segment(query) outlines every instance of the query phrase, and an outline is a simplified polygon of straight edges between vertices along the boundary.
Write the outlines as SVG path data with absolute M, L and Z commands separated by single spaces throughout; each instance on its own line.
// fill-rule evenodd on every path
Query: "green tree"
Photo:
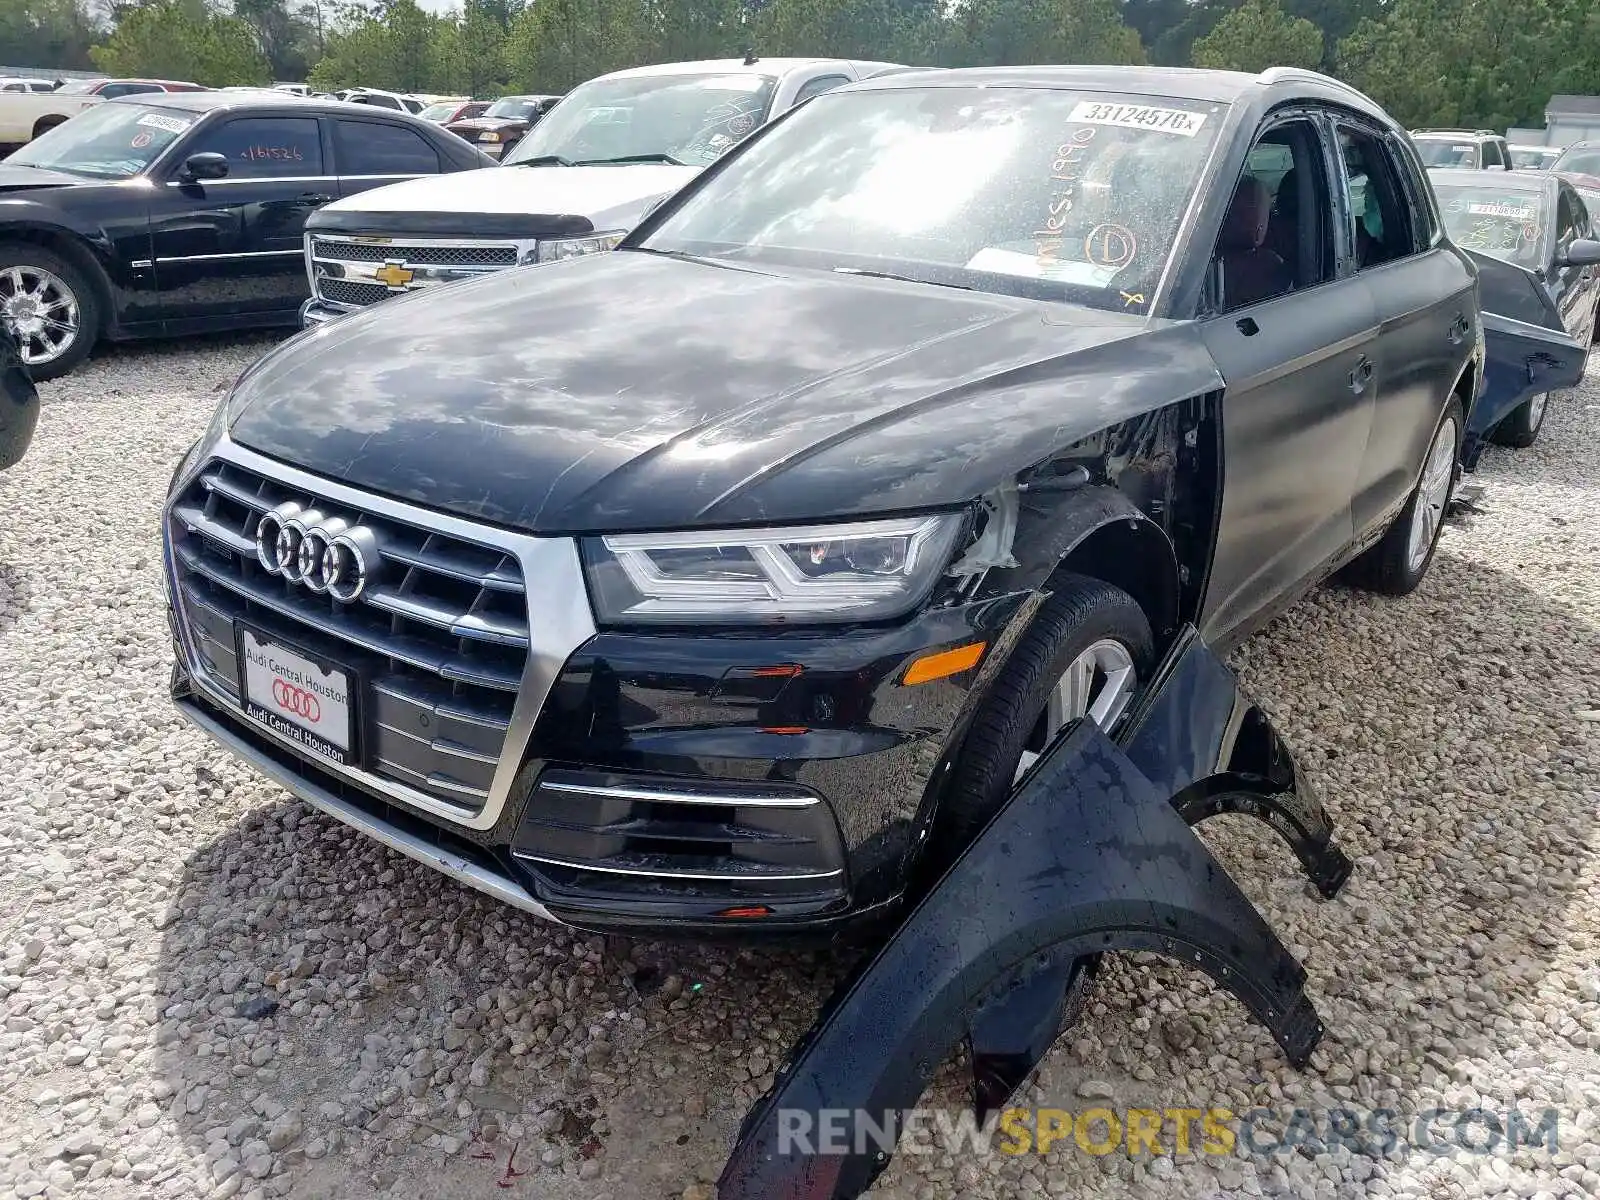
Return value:
M 1139 64 L 1147 60 L 1139 34 L 1123 21 L 1119 0 L 958 0 L 948 19 L 947 33 L 940 57 L 943 65 L 987 65 L 1045 63 Z
M 1286 14 L 1276 0 L 1246 0 L 1245 4 L 1222 18 L 1211 32 L 1193 43 L 1193 61 L 1196 66 L 1256 73 L 1275 66 L 1319 67 L 1325 53 L 1322 32 L 1312 22 Z
M 123 16 L 106 42 L 89 50 L 95 67 L 111 75 L 184 79 L 210 86 L 270 83 L 271 69 L 249 25 L 235 16 L 195 10 L 179 3 L 163 2 L 132 10 Z
M 90 68 L 89 49 L 99 35 L 84 0 L 0 0 L 0 62 L 10 66 L 69 70 Z
M 513 23 L 507 49 L 512 84 L 519 90 L 532 93 L 563 92 L 595 76 L 651 60 L 649 51 L 653 32 L 644 0 L 539 0 L 525 8 Z

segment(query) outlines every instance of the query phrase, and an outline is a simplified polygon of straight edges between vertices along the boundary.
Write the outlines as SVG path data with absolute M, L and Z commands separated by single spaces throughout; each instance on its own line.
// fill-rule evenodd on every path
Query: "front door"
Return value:
M 223 153 L 229 164 L 228 176 L 218 180 L 184 181 L 180 161 L 152 201 L 151 222 L 154 267 L 163 313 L 174 333 L 188 326 L 221 326 L 229 318 L 258 319 L 265 314 L 284 314 L 291 321 L 308 292 L 303 255 L 304 223 L 311 212 L 337 195 L 337 181 L 326 168 L 320 121 L 315 117 L 241 116 L 200 129 L 182 149 L 182 157 L 204 152 Z
M 1213 315 L 1202 323 L 1203 338 L 1226 383 L 1222 409 L 1224 485 L 1216 547 L 1203 609 L 1202 630 L 1209 641 L 1233 636 L 1317 577 L 1330 561 L 1344 553 L 1352 541 L 1351 496 L 1371 422 L 1376 324 L 1373 300 L 1361 280 L 1337 277 L 1330 162 L 1321 122 L 1303 115 L 1277 122 L 1262 132 L 1239 181 L 1213 259 Z

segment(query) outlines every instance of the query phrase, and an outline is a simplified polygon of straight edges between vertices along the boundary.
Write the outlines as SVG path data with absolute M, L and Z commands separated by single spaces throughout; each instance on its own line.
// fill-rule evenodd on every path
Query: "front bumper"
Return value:
M 313 328 L 350 312 L 360 310 L 352 309 L 336 308 L 313 297 L 304 302 L 299 311 L 301 329 Z
M 491 531 L 344 488 L 225 443 L 168 501 L 165 554 L 177 661 L 173 698 L 188 719 L 309 803 L 464 882 L 532 913 L 588 928 L 702 934 L 826 931 L 894 903 L 932 818 L 932 794 L 966 710 L 975 671 L 909 687 L 901 682 L 908 665 L 929 651 L 1001 637 L 1022 608 L 1023 596 L 935 607 L 893 627 L 651 634 L 595 630 L 572 542 Z M 255 570 L 249 506 L 257 493 L 367 514 L 361 519 L 398 532 L 420 525 L 457 546 L 488 543 L 513 557 L 528 585 L 528 660 L 502 658 L 502 688 L 523 680 L 502 720 L 505 741 L 478 740 L 459 719 L 461 684 L 421 675 L 415 666 L 451 649 L 418 653 L 421 626 L 407 630 L 355 620 L 362 615 Z M 239 623 L 350 669 L 357 682 L 355 758 L 338 766 L 244 715 L 234 644 Z

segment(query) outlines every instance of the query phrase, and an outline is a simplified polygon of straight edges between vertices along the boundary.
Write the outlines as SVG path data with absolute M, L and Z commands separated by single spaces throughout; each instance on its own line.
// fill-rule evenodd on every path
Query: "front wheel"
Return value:
M 56 378 L 69 372 L 89 354 L 100 329 L 100 302 L 93 286 L 74 264 L 45 248 L 26 243 L 0 245 L 0 316 L 16 336 L 23 361 L 36 381 Z
M 1520 449 L 1532 446 L 1536 440 L 1547 410 L 1550 393 L 1539 393 L 1529 398 L 1509 414 L 1490 432 L 1489 439 L 1497 445 Z
M 943 866 L 971 841 L 1006 800 L 1017 782 L 1073 721 L 1088 716 L 1109 733 L 1120 723 L 1154 666 L 1154 638 L 1146 615 L 1129 593 L 1092 577 L 1062 574 L 977 711 L 954 769 L 953 781 L 938 815 L 932 855 Z
M 1380 541 L 1349 565 L 1350 582 L 1373 591 L 1401 597 L 1416 589 L 1428 571 L 1442 531 L 1444 514 L 1453 490 L 1459 458 L 1464 418 L 1460 400 L 1452 398 L 1437 428 L 1424 459 L 1420 479 L 1409 500 Z

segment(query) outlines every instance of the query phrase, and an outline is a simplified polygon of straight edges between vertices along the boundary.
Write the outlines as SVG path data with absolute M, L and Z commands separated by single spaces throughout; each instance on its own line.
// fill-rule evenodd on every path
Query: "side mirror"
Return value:
M 189 156 L 185 161 L 178 177 L 180 181 L 186 183 L 207 180 L 214 180 L 226 177 L 229 172 L 229 165 L 226 156 L 217 152 L 201 152 Z
M 1582 267 L 1600 264 L 1600 240 L 1588 239 L 1579 239 L 1571 243 L 1559 262 L 1562 267 Z

